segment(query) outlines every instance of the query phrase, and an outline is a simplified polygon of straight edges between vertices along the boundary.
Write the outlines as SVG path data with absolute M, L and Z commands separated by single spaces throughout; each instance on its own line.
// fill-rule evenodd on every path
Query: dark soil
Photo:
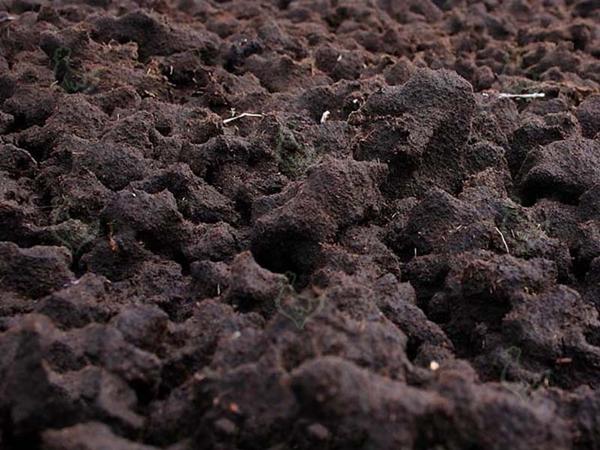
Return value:
M 195 450 L 600 449 L 600 2 L 588 0 L 5 0 L 0 19 L 0 450 Z M 499 94 L 546 94 L 533 99 L 509 98 Z

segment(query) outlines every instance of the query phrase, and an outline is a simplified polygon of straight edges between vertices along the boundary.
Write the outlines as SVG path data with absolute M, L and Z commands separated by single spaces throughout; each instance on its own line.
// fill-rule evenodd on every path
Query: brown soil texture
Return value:
M 0 17 L 0 450 L 195 450 L 600 449 L 600 2 L 588 0 L 4 0 Z M 545 94 L 526 98 L 508 98 L 503 94 Z

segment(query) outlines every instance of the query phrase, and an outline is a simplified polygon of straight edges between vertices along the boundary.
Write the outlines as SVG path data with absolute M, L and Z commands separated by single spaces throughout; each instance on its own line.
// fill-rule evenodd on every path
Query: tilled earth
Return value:
M 0 449 L 88 450 L 489 449 L 600 449 L 600 3 L 594 0 L 54 0 L 5 0 L 0 27 Z M 527 98 L 507 98 L 506 94 L 534 94 Z

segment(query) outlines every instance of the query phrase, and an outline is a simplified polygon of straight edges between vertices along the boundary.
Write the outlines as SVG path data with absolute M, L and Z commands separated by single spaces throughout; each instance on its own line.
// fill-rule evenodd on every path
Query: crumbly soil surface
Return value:
M 599 449 L 600 441 L 600 3 L 591 0 L 5 0 L 0 18 L 0 448 L 8 450 L 196 450 Z M 503 94 L 539 94 L 524 98 L 507 98 Z

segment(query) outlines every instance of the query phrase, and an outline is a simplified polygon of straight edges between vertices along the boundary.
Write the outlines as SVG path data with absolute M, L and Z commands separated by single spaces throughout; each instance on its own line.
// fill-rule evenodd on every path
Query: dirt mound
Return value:
M 62 450 L 434 449 L 600 449 L 600 52 L 600 7 L 588 0 L 443 1 L 187 0 L 6 0 L 0 13 L 0 448 Z

